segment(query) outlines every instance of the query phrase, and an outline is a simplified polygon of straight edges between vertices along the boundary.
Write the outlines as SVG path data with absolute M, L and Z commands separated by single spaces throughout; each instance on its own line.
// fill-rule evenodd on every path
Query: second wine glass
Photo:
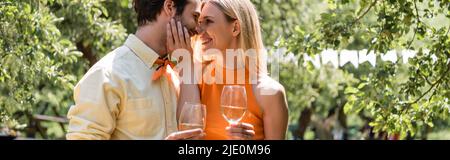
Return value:
M 221 96 L 221 106 L 222 114 L 229 124 L 239 122 L 244 116 L 247 110 L 247 97 L 245 88 L 242 86 L 234 85 L 224 86 Z
M 179 119 L 179 130 L 181 131 L 195 129 L 199 128 L 204 130 L 205 129 L 206 119 L 206 109 L 205 105 L 197 103 L 185 103 L 181 111 Z

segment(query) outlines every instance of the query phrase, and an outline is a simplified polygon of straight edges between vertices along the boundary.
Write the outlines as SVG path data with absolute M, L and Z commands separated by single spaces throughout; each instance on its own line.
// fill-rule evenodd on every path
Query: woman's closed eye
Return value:
M 201 21 L 200 20 L 199 24 L 203 24 L 208 25 L 215 22 L 213 22 L 213 21 L 209 19 L 206 19 Z

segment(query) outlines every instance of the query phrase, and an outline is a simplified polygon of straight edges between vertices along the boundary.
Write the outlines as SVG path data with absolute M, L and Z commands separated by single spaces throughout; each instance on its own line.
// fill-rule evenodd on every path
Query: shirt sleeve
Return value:
M 116 121 L 119 111 L 119 106 L 123 100 L 123 89 L 119 86 L 120 82 L 114 82 L 108 72 L 104 69 L 100 68 L 96 68 L 86 74 L 77 85 L 74 90 L 74 95 L 75 105 L 70 108 L 67 116 L 69 120 L 68 132 L 66 136 L 67 140 L 105 140 L 110 139 L 116 125 Z

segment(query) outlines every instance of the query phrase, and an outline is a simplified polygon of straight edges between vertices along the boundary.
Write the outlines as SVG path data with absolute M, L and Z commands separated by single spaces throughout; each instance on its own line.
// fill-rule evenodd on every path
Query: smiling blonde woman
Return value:
M 223 74 L 224 83 L 217 82 L 209 83 L 204 83 L 208 81 L 202 80 L 198 86 L 199 92 L 199 98 L 202 104 L 206 105 L 207 114 L 205 132 L 206 134 L 205 139 L 219 140 L 228 139 L 260 140 L 267 139 L 285 139 L 288 120 L 288 110 L 284 87 L 267 75 L 267 65 L 264 58 L 266 54 L 262 40 L 260 24 L 258 18 L 257 12 L 253 4 L 248 0 L 207 0 L 202 3 L 201 13 L 199 18 L 198 35 L 196 44 L 200 44 L 194 50 L 201 53 L 193 53 L 201 56 L 206 55 L 210 51 L 220 51 L 220 56 L 225 63 L 219 67 L 215 67 L 212 71 L 213 75 L 214 73 Z M 239 123 L 235 123 L 229 124 L 222 115 L 221 106 L 221 95 L 223 88 L 228 85 L 238 85 L 244 87 L 246 91 L 247 106 L 247 110 L 244 116 Z M 230 63 L 229 52 L 226 50 L 243 51 L 241 56 L 232 57 L 231 62 L 235 62 L 234 58 L 237 58 L 236 62 L 243 62 L 243 64 Z M 180 102 L 187 101 L 191 101 L 184 98 L 192 95 L 195 91 L 182 89 Z M 204 64 L 204 68 L 215 63 L 222 63 L 213 59 Z M 245 83 L 237 79 L 245 75 Z M 203 74 L 211 74 L 211 72 L 203 70 Z M 251 61 L 256 62 L 256 65 L 250 65 Z M 216 70 L 222 70 L 222 72 L 216 72 Z M 254 53 L 249 56 L 248 53 Z

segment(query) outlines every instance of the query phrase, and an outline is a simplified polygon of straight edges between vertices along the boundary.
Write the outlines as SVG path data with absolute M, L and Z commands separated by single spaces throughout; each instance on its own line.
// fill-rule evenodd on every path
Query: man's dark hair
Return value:
M 133 0 L 133 5 L 135 10 L 137 14 L 137 21 L 139 26 L 145 25 L 147 22 L 151 22 L 155 21 L 158 15 L 162 12 L 165 0 Z M 183 12 L 188 0 L 172 0 L 176 9 L 176 15 L 181 15 Z

